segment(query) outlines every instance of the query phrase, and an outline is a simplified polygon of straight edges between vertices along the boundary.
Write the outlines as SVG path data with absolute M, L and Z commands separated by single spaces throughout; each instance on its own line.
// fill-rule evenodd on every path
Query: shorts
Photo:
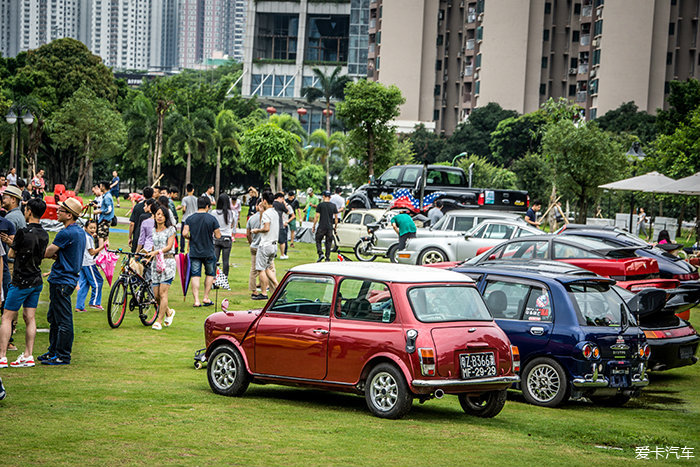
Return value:
M 255 266 L 255 271 L 263 271 L 271 267 L 276 256 L 277 246 L 276 244 L 268 244 L 270 245 L 259 246 L 256 253 Z
M 171 279 L 164 280 L 161 282 L 157 283 L 153 283 L 152 286 L 157 286 L 163 284 L 171 285 L 173 281 L 173 278 L 169 278 Z
M 202 263 L 204 263 L 206 276 L 216 276 L 216 258 L 213 257 L 209 258 L 190 258 L 190 277 L 201 277 L 201 271 Z
M 294 232 L 297 230 L 297 223 L 296 219 L 294 219 L 289 222 L 288 226 L 291 231 Z
M 279 230 L 278 239 L 278 243 L 283 244 L 287 243 L 288 237 L 288 229 L 285 227 L 280 227 Z
M 10 311 L 19 311 L 20 307 L 31 308 L 37 308 L 40 295 L 43 287 L 43 283 L 37 286 L 26 288 L 21 288 L 17 287 L 13 284 L 9 285 L 8 292 L 3 309 Z
M 97 236 L 98 238 L 107 239 L 109 236 L 111 219 L 109 220 L 104 220 L 99 222 L 97 230 Z

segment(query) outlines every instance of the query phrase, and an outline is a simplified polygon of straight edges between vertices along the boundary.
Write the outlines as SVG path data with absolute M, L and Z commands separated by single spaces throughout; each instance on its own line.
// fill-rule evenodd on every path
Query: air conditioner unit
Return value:
M 597 38 L 592 41 L 592 46 L 594 47 L 598 47 L 600 43 L 600 39 L 598 38 Z
M 590 73 L 590 77 L 591 79 L 595 77 L 597 74 L 597 69 L 595 68 L 593 69 L 592 69 Z
M 573 75 L 577 74 L 577 69 L 575 68 L 569 68 L 568 73 L 569 75 Z
M 482 13 L 477 16 L 477 21 L 482 22 L 484 17 L 484 14 Z

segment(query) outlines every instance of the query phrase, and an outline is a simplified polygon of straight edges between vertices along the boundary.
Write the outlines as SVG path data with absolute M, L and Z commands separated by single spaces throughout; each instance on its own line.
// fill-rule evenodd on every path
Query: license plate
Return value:
M 494 376 L 497 374 L 495 360 L 493 352 L 484 352 L 480 353 L 460 354 L 460 361 L 461 375 L 463 379 L 467 379 Z
M 614 368 L 611 370 L 611 374 L 616 375 L 625 375 L 629 373 L 629 368 L 624 368 L 618 369 Z
M 679 350 L 679 355 L 680 359 L 688 359 L 692 357 L 693 355 L 693 347 L 691 346 L 681 346 Z

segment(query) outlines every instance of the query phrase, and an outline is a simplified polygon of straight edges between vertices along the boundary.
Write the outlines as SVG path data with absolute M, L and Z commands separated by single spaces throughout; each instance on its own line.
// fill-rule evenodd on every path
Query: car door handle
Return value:
M 324 329 L 314 329 L 312 332 L 316 334 L 328 334 L 329 332 L 328 330 Z
M 534 326 L 530 328 L 529 331 L 532 335 L 537 335 L 537 336 L 545 334 L 544 333 L 544 328 L 539 326 Z

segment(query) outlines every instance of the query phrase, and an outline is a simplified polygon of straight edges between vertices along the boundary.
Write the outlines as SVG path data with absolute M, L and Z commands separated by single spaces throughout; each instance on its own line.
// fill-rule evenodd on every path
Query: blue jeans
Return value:
M 71 359 L 72 344 L 74 339 L 73 317 L 71 306 L 71 296 L 76 286 L 49 283 L 50 297 L 50 302 L 47 314 L 47 320 L 50 326 L 49 335 L 49 346 L 48 351 L 49 355 L 58 357 L 69 363 Z
M 78 285 L 79 289 L 77 294 L 76 309 L 85 309 L 85 303 L 88 293 L 88 286 L 92 288 L 92 291 L 90 301 L 90 305 L 96 306 L 101 304 L 103 279 L 96 265 L 90 266 L 83 266 L 80 272 Z

